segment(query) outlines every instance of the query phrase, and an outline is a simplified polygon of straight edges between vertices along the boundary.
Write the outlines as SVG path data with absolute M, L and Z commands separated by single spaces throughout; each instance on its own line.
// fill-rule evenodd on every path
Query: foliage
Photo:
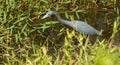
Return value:
M 120 19 L 120 9 L 119 0 L 67 0 L 19 0 L 0 0 L 0 52 L 0 64 L 7 65 L 65 65 L 63 64 L 72 65 L 120 65 L 120 51 L 119 47 L 120 39 L 119 41 L 120 35 L 120 27 L 119 23 Z M 47 20 L 41 20 L 41 18 L 48 10 L 54 10 L 58 12 L 64 19 L 74 20 L 77 19 L 82 20 L 99 30 L 103 30 L 102 35 L 103 33 L 103 40 L 99 41 L 99 37 L 92 36 L 93 38 L 90 37 L 83 34 L 79 34 L 69 27 L 63 24 L 61 24 L 57 21 L 55 17 L 51 17 L 46 19 Z

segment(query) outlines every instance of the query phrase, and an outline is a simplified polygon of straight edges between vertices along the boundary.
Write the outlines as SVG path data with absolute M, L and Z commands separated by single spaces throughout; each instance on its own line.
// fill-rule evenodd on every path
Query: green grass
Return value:
M 0 65 L 120 65 L 120 39 L 120 21 L 120 9 L 119 2 L 116 1 L 118 0 L 102 0 L 98 1 L 94 0 L 73 0 L 75 1 L 67 0 L 49 0 L 51 1 L 43 0 L 23 0 L 19 1 L 11 0 L 1 0 L 0 3 L 0 55 Z M 69 27 L 65 25 L 58 22 L 56 18 L 52 16 L 44 20 L 41 20 L 41 18 L 48 10 L 53 10 L 58 12 L 62 18 L 71 20 L 75 20 L 78 19 L 86 22 L 97 29 L 100 30 L 103 36 L 103 40 L 99 41 L 99 39 L 95 36 L 87 36 L 83 34 L 80 34 L 75 31 Z

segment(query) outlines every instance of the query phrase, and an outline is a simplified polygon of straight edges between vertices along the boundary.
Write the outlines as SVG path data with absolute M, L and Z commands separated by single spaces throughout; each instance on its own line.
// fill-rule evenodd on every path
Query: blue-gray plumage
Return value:
M 76 20 L 73 22 L 66 20 L 62 19 L 57 12 L 53 11 L 48 11 L 50 12 L 47 12 L 45 16 L 42 17 L 42 19 L 44 19 L 52 15 L 55 15 L 59 21 L 60 22 L 67 25 L 71 27 L 77 31 L 81 33 L 84 33 L 90 35 L 99 35 L 99 31 L 94 28 L 86 23 L 82 21 Z

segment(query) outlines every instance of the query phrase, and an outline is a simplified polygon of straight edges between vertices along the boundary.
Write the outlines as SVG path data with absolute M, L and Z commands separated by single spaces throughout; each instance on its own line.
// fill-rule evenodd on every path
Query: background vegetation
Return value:
M 120 65 L 120 24 L 119 26 L 120 20 L 120 1 L 118 0 L 0 0 L 0 64 L 3 65 Z M 75 19 L 81 20 L 86 22 L 92 26 L 99 30 L 101 30 L 103 36 L 103 40 L 99 41 L 96 36 L 91 36 L 92 38 L 87 37 L 86 35 L 82 35 L 78 33 L 69 27 L 63 24 L 59 23 L 55 17 L 53 16 L 44 20 L 41 20 L 41 18 L 48 10 L 53 10 L 58 12 L 62 18 L 70 20 Z M 95 42 L 90 42 L 93 41 Z

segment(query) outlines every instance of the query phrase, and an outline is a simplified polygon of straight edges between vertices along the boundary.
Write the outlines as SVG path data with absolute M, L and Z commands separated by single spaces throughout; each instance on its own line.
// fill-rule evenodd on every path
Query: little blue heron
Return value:
M 59 21 L 60 22 L 67 25 L 71 27 L 77 31 L 81 33 L 81 32 L 89 35 L 99 35 L 99 31 L 94 28 L 86 23 L 82 21 L 76 20 L 74 22 L 62 19 L 58 13 L 54 11 L 50 11 L 46 13 L 47 14 L 43 16 L 42 19 L 44 19 L 52 15 L 55 15 Z

